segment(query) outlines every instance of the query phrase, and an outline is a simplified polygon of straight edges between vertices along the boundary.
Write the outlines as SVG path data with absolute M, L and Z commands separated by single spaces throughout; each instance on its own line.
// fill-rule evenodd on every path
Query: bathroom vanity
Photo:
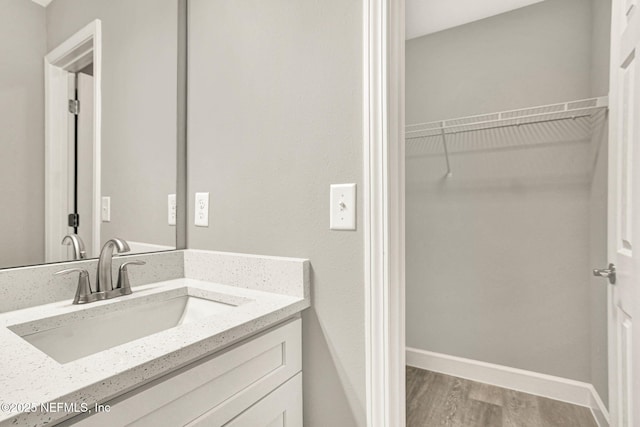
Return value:
M 306 260 L 190 250 L 163 253 L 116 257 L 113 266 L 142 258 L 147 264 L 131 272 L 132 294 L 108 300 L 76 305 L 72 304 L 74 281 L 67 277 L 53 277 L 51 273 L 64 268 L 64 264 L 0 270 L 0 294 L 6 298 L 0 320 L 1 400 L 0 425 L 157 426 L 223 426 L 302 426 L 301 311 L 309 306 L 309 264 Z M 28 298 L 40 290 L 49 297 L 48 302 Z M 9 290 L 15 279 L 32 285 Z M 96 261 L 74 262 L 91 270 Z M 54 287 L 59 289 L 54 294 L 45 291 Z
M 191 250 L 186 247 L 227 248 L 214 234 L 227 226 L 219 215 L 209 226 L 209 191 L 213 206 L 222 206 L 224 199 L 213 193 L 215 178 L 199 186 L 195 206 L 188 191 L 188 158 L 199 155 L 187 153 L 187 50 L 188 20 L 187 0 L 134 2 L 37 0 L 6 2 L 1 5 L 0 26 L 7 66 L 0 70 L 0 83 L 7 93 L 1 100 L 0 137 L 5 155 L 0 158 L 0 181 L 5 209 L 0 210 L 0 309 L 0 426 L 76 425 L 81 426 L 302 426 L 301 311 L 310 306 L 309 264 L 307 260 Z M 237 207 L 226 211 L 234 216 L 255 211 Z

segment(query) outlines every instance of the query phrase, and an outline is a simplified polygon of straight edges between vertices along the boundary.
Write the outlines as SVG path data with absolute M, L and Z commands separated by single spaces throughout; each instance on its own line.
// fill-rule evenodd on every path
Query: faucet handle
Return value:
M 145 261 L 139 260 L 131 260 L 133 261 L 128 261 L 121 264 L 120 269 L 120 270 L 125 269 L 129 265 L 145 265 L 146 263 Z
M 59 271 L 53 274 L 56 276 L 61 275 L 66 275 L 77 272 L 82 276 L 83 275 L 87 275 L 88 277 L 88 273 L 87 270 L 79 268 L 69 268 L 71 269 L 67 269 Z
M 75 296 L 72 304 L 81 304 L 91 302 L 92 290 L 91 290 L 89 274 L 88 274 L 87 270 L 79 268 L 70 268 L 72 269 L 67 269 L 54 273 L 55 276 L 63 275 L 67 275 L 73 273 L 79 273 L 79 277 L 78 284 Z
M 130 265 L 145 265 L 146 262 L 139 260 L 132 260 L 134 261 L 129 261 L 122 264 L 119 268 L 118 282 L 117 283 L 116 289 L 122 289 L 122 295 L 128 295 L 132 293 L 128 273 L 127 267 Z

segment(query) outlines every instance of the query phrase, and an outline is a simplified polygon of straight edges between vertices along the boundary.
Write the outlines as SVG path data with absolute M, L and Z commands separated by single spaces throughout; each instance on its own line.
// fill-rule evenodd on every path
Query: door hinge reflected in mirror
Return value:
M 71 227 L 75 227 L 73 228 L 79 227 L 79 214 L 75 213 L 73 213 L 68 215 L 68 226 Z
M 76 115 L 80 114 L 79 113 L 80 104 L 78 100 L 69 100 L 68 107 L 69 113 Z

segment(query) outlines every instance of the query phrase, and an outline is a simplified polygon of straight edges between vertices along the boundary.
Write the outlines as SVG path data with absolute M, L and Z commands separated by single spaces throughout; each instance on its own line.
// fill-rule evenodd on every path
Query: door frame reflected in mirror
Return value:
M 70 134 L 68 105 L 70 88 L 69 73 L 79 71 L 88 65 L 93 63 L 93 150 L 92 185 L 93 193 L 91 220 L 91 246 L 89 250 L 93 256 L 99 252 L 100 240 L 101 158 L 101 89 L 102 27 L 100 19 L 96 19 L 76 33 L 46 55 L 44 60 L 45 90 L 45 263 L 68 260 L 67 247 L 61 244 L 63 237 L 69 233 L 67 218 L 69 211 L 70 188 L 69 183 L 69 154 Z
M 75 67 L 72 72 L 83 71 L 94 75 L 96 83 L 93 89 L 95 110 L 95 127 L 87 132 L 87 159 L 91 159 L 94 153 L 89 153 L 92 135 L 96 135 L 93 142 L 96 154 L 101 151 L 101 111 L 108 105 L 102 106 L 101 86 L 105 84 L 105 65 L 102 61 L 105 48 L 111 44 L 104 42 L 107 20 L 115 19 L 108 14 L 93 21 L 94 14 L 86 20 L 81 18 L 67 22 L 68 26 L 57 30 L 52 37 L 48 33 L 42 49 L 35 54 L 36 66 L 46 74 L 37 73 L 30 85 L 37 85 L 37 81 L 44 83 L 44 92 L 39 92 L 45 102 L 39 100 L 37 106 L 44 114 L 44 125 L 41 131 L 43 153 L 28 154 L 31 168 L 44 166 L 44 176 L 38 178 L 33 172 L 30 179 L 37 179 L 43 194 L 30 194 L 38 197 L 38 204 L 44 196 L 44 207 L 30 206 L 38 211 L 29 212 L 40 220 L 40 208 L 45 215 L 41 223 L 44 233 L 42 240 L 37 242 L 39 252 L 34 259 L 26 260 L 19 259 L 3 260 L 6 264 L 0 264 L 0 270 L 30 267 L 56 263 L 71 263 L 80 261 L 73 259 L 72 248 L 62 244 L 62 237 L 76 230 L 68 225 L 68 213 L 78 213 L 71 209 L 75 179 L 69 180 L 69 168 L 75 161 L 75 153 L 71 152 L 75 141 L 64 139 L 63 154 L 52 149 L 51 141 L 55 138 L 60 138 L 60 128 L 69 126 L 68 94 L 63 91 L 53 93 L 55 85 L 50 85 L 46 82 L 59 70 L 72 64 L 74 60 L 73 56 L 63 54 L 63 47 L 69 52 L 81 47 L 86 48 L 78 56 L 85 55 L 96 70 L 83 70 Z M 161 245 L 144 248 L 144 253 L 178 251 L 187 248 L 187 119 L 186 90 L 187 84 L 188 0 L 177 0 L 177 88 L 176 181 L 175 190 L 169 193 L 176 193 L 175 248 L 169 249 Z M 87 260 L 95 258 L 99 252 L 99 236 L 105 235 L 101 214 L 101 200 L 91 200 L 90 194 L 86 199 L 91 202 L 81 206 L 95 206 L 90 213 L 93 218 L 80 212 L 80 224 L 85 226 L 94 222 L 100 226 L 93 228 L 84 240 Z M 86 166 L 86 178 L 78 181 L 86 184 L 85 190 L 100 188 L 106 183 L 101 175 L 102 165 L 97 161 L 94 170 L 89 170 L 93 165 Z M 52 95 L 65 94 L 62 104 L 65 116 L 57 126 L 54 122 L 56 118 L 51 110 Z M 52 40 L 57 44 L 71 33 L 65 31 L 75 29 L 85 26 L 68 40 L 58 45 L 50 45 L 47 49 L 47 40 Z M 61 186 L 67 186 L 66 195 L 52 191 Z M 124 238 L 134 239 L 127 233 L 115 233 Z M 58 237 L 53 238 L 49 230 L 55 231 Z M 89 46 L 83 45 L 82 40 L 90 41 Z M 90 160 L 83 160 L 79 165 L 85 165 Z M 102 191 L 94 193 L 101 199 Z M 101 160 L 106 160 L 104 151 Z M 39 162 L 35 155 L 42 156 Z M 62 200 L 64 204 L 53 204 Z

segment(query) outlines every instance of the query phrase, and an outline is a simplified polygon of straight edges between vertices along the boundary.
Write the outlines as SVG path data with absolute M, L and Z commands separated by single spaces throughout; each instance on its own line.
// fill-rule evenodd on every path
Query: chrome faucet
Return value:
M 68 244 L 69 241 L 73 248 L 73 260 L 77 260 L 86 259 L 86 253 L 85 246 L 80 236 L 76 234 L 70 234 L 65 236 L 62 240 L 61 244 Z
M 73 268 L 57 272 L 55 275 L 64 275 L 72 273 L 80 273 L 76 294 L 72 304 L 82 304 L 114 298 L 119 296 L 128 295 L 132 293 L 127 267 L 131 265 L 144 265 L 146 262 L 139 260 L 133 260 L 122 264 L 119 269 L 118 282 L 116 288 L 113 288 L 112 273 L 112 261 L 114 249 L 119 253 L 127 252 L 131 249 L 125 240 L 118 238 L 113 238 L 106 242 L 102 249 L 98 263 L 96 279 L 96 292 L 92 291 L 88 272 L 80 268 Z
M 79 268 L 72 268 L 64 270 L 54 273 L 55 276 L 71 274 L 72 273 L 80 273 L 76 293 L 72 304 L 82 304 L 99 300 L 98 299 L 98 296 L 92 292 L 90 284 L 90 279 L 87 270 Z
M 113 290 L 112 271 L 112 261 L 114 248 L 117 253 L 121 253 L 130 251 L 130 247 L 125 240 L 118 238 L 113 238 L 106 242 L 101 251 L 97 268 L 96 293 L 109 292 Z

